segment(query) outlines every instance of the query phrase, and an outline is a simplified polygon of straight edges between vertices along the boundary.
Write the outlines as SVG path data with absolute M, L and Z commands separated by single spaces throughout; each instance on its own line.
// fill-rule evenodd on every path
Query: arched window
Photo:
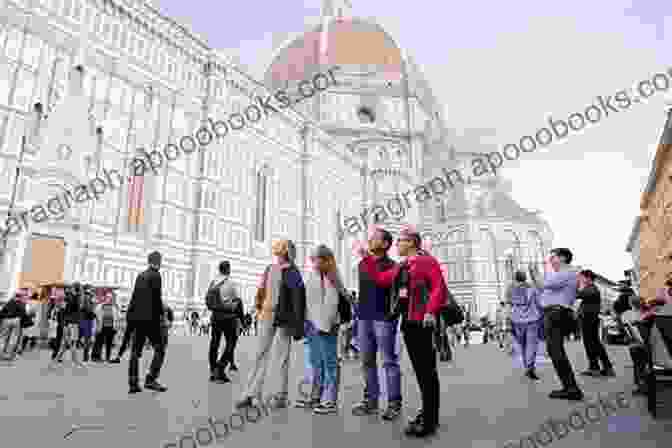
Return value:
M 256 241 L 261 242 L 265 241 L 266 219 L 266 207 L 268 191 L 268 175 L 266 166 L 257 172 L 256 177 L 256 204 L 254 237 Z

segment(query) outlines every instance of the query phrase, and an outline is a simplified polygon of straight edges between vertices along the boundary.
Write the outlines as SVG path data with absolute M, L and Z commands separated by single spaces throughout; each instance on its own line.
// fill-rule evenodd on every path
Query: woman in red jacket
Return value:
M 405 432 L 408 436 L 424 437 L 435 433 L 438 426 L 440 386 L 436 362 L 437 357 L 433 341 L 433 335 L 439 313 L 447 300 L 447 290 L 438 261 L 433 257 L 421 249 L 421 238 L 419 233 L 411 227 L 406 227 L 400 234 L 397 242 L 399 255 L 406 258 L 401 264 L 383 272 L 377 271 L 374 257 L 368 253 L 362 252 L 363 259 L 362 264 L 374 281 L 381 287 L 393 287 L 398 301 L 398 311 L 403 316 L 402 329 L 404 340 L 422 395 L 422 409 L 416 417 L 411 420 Z

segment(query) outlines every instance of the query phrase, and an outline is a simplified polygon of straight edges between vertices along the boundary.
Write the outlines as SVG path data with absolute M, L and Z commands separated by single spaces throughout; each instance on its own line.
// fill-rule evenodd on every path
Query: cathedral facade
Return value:
M 417 64 L 377 22 L 354 17 L 346 3 L 325 2 L 321 19 L 276 49 L 263 74 L 253 74 L 188 30 L 141 0 L 10 0 L 0 17 L 0 208 L 4 213 L 29 213 L 39 204 L 106 170 L 123 170 L 133 158 L 173 143 L 235 113 L 248 117 L 248 125 L 161 166 L 150 175 L 128 177 L 128 182 L 53 219 L 31 222 L 28 228 L 3 240 L 1 292 L 52 281 L 78 281 L 121 287 L 121 300 L 128 299 L 136 275 L 146 267 L 146 253 L 157 249 L 164 254 L 164 295 L 178 314 L 192 303 L 202 308 L 202 298 L 220 260 L 230 260 L 246 306 L 252 304 L 259 275 L 270 260 L 271 240 L 290 237 L 297 244 L 299 264 L 304 264 L 311 247 L 322 242 L 334 248 L 348 287 L 356 289 L 357 279 L 353 242 L 366 237 L 366 226 L 378 219 L 395 234 L 405 222 L 416 225 L 432 243 L 432 251 L 446 268 L 447 281 L 457 297 L 477 313 L 492 312 L 513 269 L 542 261 L 553 235 L 539 214 L 522 209 L 510 197 L 506 182 L 494 174 L 483 179 L 469 179 L 444 193 L 393 216 L 369 216 L 366 211 L 450 169 L 470 170 L 470 160 L 480 155 L 471 148 L 455 148 L 443 110 Z M 259 121 L 249 119 L 248 106 L 281 90 L 299 97 L 307 82 L 332 69 L 337 83 Z M 346 231 L 347 217 L 365 215 L 356 235 Z

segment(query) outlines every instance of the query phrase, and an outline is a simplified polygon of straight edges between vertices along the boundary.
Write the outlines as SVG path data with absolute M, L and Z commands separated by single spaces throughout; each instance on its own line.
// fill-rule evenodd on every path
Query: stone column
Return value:
M 303 268 L 307 253 L 307 216 L 308 212 L 307 208 L 308 192 L 307 175 L 309 160 L 309 147 L 311 136 L 310 129 L 306 125 L 301 129 L 302 147 L 302 151 L 300 157 L 300 208 L 299 241 L 295 241 L 297 252 L 296 257 L 297 265 Z

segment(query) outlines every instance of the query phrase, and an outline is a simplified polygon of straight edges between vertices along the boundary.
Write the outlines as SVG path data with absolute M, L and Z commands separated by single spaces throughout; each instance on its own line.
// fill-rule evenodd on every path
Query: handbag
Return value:
M 451 326 L 459 324 L 465 321 L 465 317 L 463 311 L 450 291 L 445 284 L 442 279 L 443 286 L 446 292 L 446 298 L 447 302 L 445 306 L 441 309 L 442 316 L 447 326 Z
M 408 299 L 409 278 L 408 267 L 405 263 L 402 263 L 396 279 L 385 308 L 385 320 L 390 321 L 395 320 L 404 313 Z
M 340 292 L 339 291 L 338 307 L 338 311 L 340 318 L 341 323 L 348 323 L 352 321 L 352 310 L 351 306 L 350 299 L 346 293 Z

